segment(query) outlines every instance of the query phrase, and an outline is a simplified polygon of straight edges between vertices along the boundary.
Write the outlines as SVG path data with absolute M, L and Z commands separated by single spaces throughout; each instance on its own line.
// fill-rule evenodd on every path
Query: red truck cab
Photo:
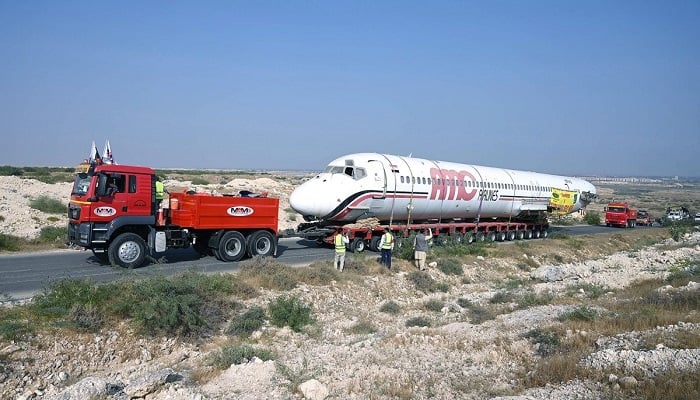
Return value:
M 629 207 L 628 203 L 620 202 L 610 202 L 605 208 L 605 222 L 606 226 L 615 226 L 632 228 L 636 226 L 637 214 L 637 210 Z
M 163 252 L 169 248 L 186 248 L 191 246 L 202 255 L 214 255 L 222 261 L 237 261 L 246 256 L 267 256 L 276 254 L 277 243 L 279 199 L 262 196 L 232 196 L 190 192 L 174 193 L 169 196 L 169 204 L 161 210 L 156 199 L 156 176 L 152 168 L 111 164 L 89 166 L 77 172 L 68 209 L 68 239 L 71 244 L 91 250 L 98 259 L 113 265 L 131 268 L 143 265 L 148 255 Z

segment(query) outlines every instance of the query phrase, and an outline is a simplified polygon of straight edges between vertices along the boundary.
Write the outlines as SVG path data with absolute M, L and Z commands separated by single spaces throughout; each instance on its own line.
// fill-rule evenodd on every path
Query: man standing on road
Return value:
M 432 232 L 429 227 L 428 229 L 420 230 L 414 240 L 414 255 L 416 267 L 421 271 L 425 270 L 425 264 L 427 255 L 428 247 L 428 242 L 432 237 Z
M 381 251 L 381 264 L 386 265 L 388 269 L 392 269 L 391 268 L 392 251 L 394 246 L 394 239 L 388 227 L 386 227 L 379 243 L 379 247 Z
M 334 264 L 334 268 L 342 272 L 344 268 L 345 257 L 346 251 L 346 245 L 350 242 L 345 231 L 341 228 L 338 228 L 336 236 L 334 237 L 335 253 Z

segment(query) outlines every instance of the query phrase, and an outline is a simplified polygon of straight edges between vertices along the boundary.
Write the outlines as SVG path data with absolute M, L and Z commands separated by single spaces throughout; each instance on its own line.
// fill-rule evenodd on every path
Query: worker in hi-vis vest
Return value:
M 334 268 L 342 272 L 344 268 L 345 256 L 346 250 L 346 246 L 349 242 L 348 235 L 343 231 L 342 227 L 337 229 L 337 234 L 334 238 L 335 251 Z
M 157 207 L 159 209 L 164 198 L 164 193 L 168 193 L 168 192 L 164 187 L 161 176 L 157 176 L 155 186 L 156 190 L 155 191 L 155 195 Z
M 392 252 L 394 245 L 394 238 L 388 227 L 384 229 L 384 233 L 381 238 L 379 245 L 381 252 L 381 264 L 387 266 L 390 270 L 391 266 Z

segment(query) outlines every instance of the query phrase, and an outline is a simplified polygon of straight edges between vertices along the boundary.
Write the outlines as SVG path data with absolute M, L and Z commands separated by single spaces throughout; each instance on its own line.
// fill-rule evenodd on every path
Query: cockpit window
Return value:
M 328 166 L 324 172 L 332 174 L 343 174 L 351 177 L 356 180 L 362 179 L 367 176 L 366 170 L 363 168 L 348 166 L 340 167 L 342 166 Z

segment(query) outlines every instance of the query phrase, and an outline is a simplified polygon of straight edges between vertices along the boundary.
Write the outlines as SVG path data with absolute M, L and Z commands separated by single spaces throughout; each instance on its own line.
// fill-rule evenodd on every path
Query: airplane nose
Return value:
M 290 196 L 289 200 L 291 208 L 303 216 L 313 216 L 317 217 L 321 216 L 320 211 L 320 205 L 318 201 L 319 193 L 315 190 L 315 186 L 310 182 L 306 182 L 295 189 Z

